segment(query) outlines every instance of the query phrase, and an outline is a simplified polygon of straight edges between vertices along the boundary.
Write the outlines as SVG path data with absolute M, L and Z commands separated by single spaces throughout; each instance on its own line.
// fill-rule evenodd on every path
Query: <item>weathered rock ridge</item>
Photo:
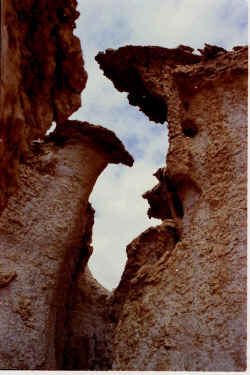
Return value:
M 210 371 L 241 371 L 246 369 L 246 204 L 247 179 L 247 47 L 236 47 L 230 52 L 215 46 L 206 45 L 199 55 L 194 55 L 191 47 L 181 46 L 172 50 L 155 47 L 142 47 L 128 46 L 98 54 L 96 58 L 107 77 L 111 79 L 118 90 L 128 92 L 129 103 L 138 106 L 150 119 L 162 123 L 168 120 L 169 138 L 169 148 L 166 167 L 155 172 L 160 183 L 144 195 L 150 204 L 149 215 L 163 220 L 163 224 L 147 231 L 127 247 L 128 261 L 121 281 L 112 298 L 110 314 L 114 322 L 113 345 L 113 370 Z
M 130 104 L 138 106 L 153 122 L 168 123 L 170 145 L 165 166 L 155 172 L 159 184 L 143 195 L 150 205 L 148 216 L 162 219 L 162 224 L 149 228 L 127 246 L 128 259 L 120 284 L 112 294 L 94 280 L 86 264 L 93 251 L 91 243 L 94 211 L 88 201 L 97 178 L 109 163 L 121 163 L 132 167 L 133 159 L 112 131 L 84 122 L 67 120 L 81 104 L 80 95 L 85 86 L 87 78 L 79 40 L 72 34 L 78 14 L 76 0 L 34 1 L 1 0 L 0 158 L 0 369 L 81 370 L 239 371 L 246 369 L 246 228 L 247 112 L 247 47 L 238 46 L 229 52 L 220 47 L 207 45 L 197 55 L 191 47 L 181 45 L 175 49 L 156 47 L 128 46 L 98 54 L 97 61 L 118 90 L 127 92 Z M 44 135 L 54 120 L 58 126 L 48 137 Z

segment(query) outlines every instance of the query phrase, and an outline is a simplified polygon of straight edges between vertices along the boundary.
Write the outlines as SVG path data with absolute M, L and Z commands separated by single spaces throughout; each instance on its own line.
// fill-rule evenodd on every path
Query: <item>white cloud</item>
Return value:
M 119 93 L 110 81 L 105 78 L 94 58 L 99 51 L 108 48 L 117 48 L 126 44 L 143 45 L 158 45 L 174 49 L 180 44 L 186 44 L 196 48 L 203 48 L 204 43 L 221 45 L 228 49 L 239 44 L 247 44 L 247 0 L 157 0 L 153 1 L 137 0 L 99 0 L 83 1 L 79 0 L 79 9 L 81 13 L 76 32 L 80 38 L 84 54 L 85 64 L 89 77 L 86 89 L 83 92 L 82 108 L 72 117 L 104 126 L 115 131 L 135 158 L 136 162 L 133 168 L 114 165 L 108 167 L 99 178 L 91 196 L 96 212 L 94 231 L 94 254 L 89 264 L 96 278 L 108 288 L 112 288 L 117 284 L 126 260 L 125 251 L 126 245 L 147 227 L 159 222 L 155 220 L 149 221 L 146 216 L 147 202 L 141 198 L 141 194 L 158 183 L 152 175 L 158 167 L 163 166 L 167 149 L 167 133 L 165 127 L 148 121 L 146 116 L 128 104 L 125 93 Z

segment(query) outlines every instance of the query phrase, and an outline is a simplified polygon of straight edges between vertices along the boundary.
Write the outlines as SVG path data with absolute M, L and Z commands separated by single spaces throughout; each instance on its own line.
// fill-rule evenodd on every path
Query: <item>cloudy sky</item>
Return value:
M 125 93 L 119 93 L 110 81 L 104 77 L 94 58 L 97 52 L 130 44 L 137 45 L 156 45 L 173 49 L 180 44 L 190 45 L 194 48 L 202 48 L 205 43 L 220 45 L 230 50 L 233 46 L 247 44 L 247 0 L 100 0 L 87 1 L 78 0 L 78 9 L 81 13 L 75 33 L 80 38 L 88 77 L 87 86 L 82 95 L 82 108 L 70 118 L 90 122 L 113 130 L 126 146 L 135 159 L 134 168 L 117 165 L 110 165 L 99 178 L 90 199 L 96 211 L 93 239 L 94 253 L 89 264 L 94 276 L 102 285 L 111 290 L 117 286 L 126 262 L 126 246 L 145 229 L 161 221 L 147 218 L 147 202 L 140 196 L 147 190 L 153 187 L 158 182 L 152 175 L 158 168 L 165 165 L 165 157 L 168 149 L 167 124 L 161 125 L 149 121 L 147 117 L 136 108 L 129 105 Z

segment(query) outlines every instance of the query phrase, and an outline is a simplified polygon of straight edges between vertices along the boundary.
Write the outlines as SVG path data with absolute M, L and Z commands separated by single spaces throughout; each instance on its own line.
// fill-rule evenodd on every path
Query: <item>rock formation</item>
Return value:
M 93 250 L 91 245 L 94 211 L 88 200 L 96 180 L 108 163 L 122 163 L 132 167 L 133 159 L 113 132 L 102 127 L 67 119 L 81 105 L 80 96 L 87 79 L 79 40 L 72 34 L 77 16 L 76 0 L 34 1 L 2 0 L 1 5 L 1 29 L 0 196 L 0 293 L 1 297 L 0 320 L 0 369 L 91 370 L 238 371 L 246 369 L 246 208 L 247 80 L 247 48 L 239 46 L 228 52 L 220 47 L 206 45 L 198 56 L 191 47 L 181 45 L 175 49 L 152 47 L 128 46 L 98 54 L 96 58 L 107 77 L 111 79 L 118 90 L 128 92 L 129 103 L 138 106 L 153 122 L 168 123 L 170 145 L 165 166 L 154 173 L 160 184 L 144 194 L 150 205 L 148 216 L 162 219 L 162 224 L 149 228 L 127 247 L 128 260 L 120 284 L 112 294 L 102 288 L 93 278 L 86 264 Z M 50 136 L 44 135 L 54 120 L 58 126 Z
M 0 351 L 0 369 L 61 369 L 64 364 L 64 351 L 70 336 L 70 324 L 66 324 L 70 317 L 72 291 L 78 288 L 75 284 L 81 283 L 82 275 L 78 282 L 78 275 L 85 267 L 92 250 L 90 246 L 94 212 L 89 204 L 88 199 L 97 178 L 109 162 L 114 163 L 122 162 L 132 166 L 133 160 L 113 132 L 101 127 L 75 121 L 68 121 L 60 126 L 56 131 L 42 142 L 33 142 L 33 156 L 21 166 L 19 190 L 9 200 L 8 204 L 0 219 L 0 247 L 1 251 L 0 266 L 1 303 L 0 316 L 1 328 Z M 84 308 L 91 307 L 90 300 Z M 89 328 L 86 322 L 85 328 Z
M 162 123 L 168 120 L 169 138 L 169 148 L 166 167 L 155 172 L 160 184 L 143 196 L 150 202 L 149 215 L 163 220 L 162 224 L 145 232 L 127 247 L 128 261 L 121 281 L 112 298 L 110 314 L 114 322 L 113 345 L 113 370 L 210 371 L 243 371 L 246 367 L 246 207 L 247 135 L 247 47 L 235 47 L 231 53 L 215 46 L 206 45 L 199 55 L 195 55 L 192 48 L 183 46 L 171 50 L 155 47 L 141 47 L 129 46 L 99 54 L 96 58 L 105 74 L 119 91 L 127 91 L 129 102 L 139 107 L 150 119 Z
M 1 0 L 1 75 L 0 88 L 1 92 L 0 107 L 0 198 L 0 213 L 6 205 L 8 197 L 14 192 L 18 185 L 19 163 L 20 159 L 25 159 L 29 153 L 31 141 L 44 136 L 53 121 L 60 123 L 68 119 L 71 114 L 81 106 L 80 94 L 86 84 L 87 76 L 84 67 L 79 39 L 72 34 L 75 26 L 75 20 L 79 14 L 76 10 L 77 0 L 56 0 L 52 1 L 46 0 L 41 1 L 27 0 L 22 1 L 14 0 Z

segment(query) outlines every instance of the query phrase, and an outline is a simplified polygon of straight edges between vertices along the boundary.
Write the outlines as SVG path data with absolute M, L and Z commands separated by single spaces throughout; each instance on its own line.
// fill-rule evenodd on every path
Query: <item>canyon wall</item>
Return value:
M 74 121 L 68 121 L 60 126 L 57 130 L 43 141 L 33 143 L 33 156 L 21 165 L 19 190 L 9 198 L 9 202 L 0 219 L 0 292 L 1 298 L 0 321 L 0 369 L 62 369 L 66 360 L 65 351 L 69 351 L 69 341 L 81 336 L 79 326 L 75 336 L 72 332 L 74 305 L 80 280 L 91 293 L 93 282 L 83 272 L 92 252 L 91 241 L 92 226 L 94 221 L 94 211 L 87 201 L 97 178 L 108 163 L 117 163 L 122 162 L 127 165 L 131 165 L 133 160 L 114 133 L 104 128 Z M 82 337 L 86 336 L 90 329 L 86 315 L 81 324 L 84 328 Z M 96 342 L 103 335 L 93 328 L 90 336 L 96 336 Z M 85 309 L 96 309 L 92 302 L 85 300 Z M 85 341 L 80 348 L 90 348 Z M 99 316 L 97 306 L 95 314 Z
M 92 251 L 91 245 L 94 210 L 87 201 L 96 180 L 108 163 L 122 163 L 131 166 L 134 161 L 114 133 L 102 127 L 76 121 L 68 121 L 68 117 L 81 106 L 81 92 L 85 86 L 87 78 L 79 39 L 73 34 L 75 19 L 80 15 L 76 10 L 77 0 L 33 1 L 1 0 L 1 21 L 0 140 L 0 289 L 1 298 L 0 319 L 0 369 L 27 370 L 75 368 L 97 369 L 110 367 L 105 335 L 109 333 L 105 318 L 105 307 L 101 305 L 110 293 L 96 283 L 85 268 Z M 90 325 L 87 313 L 78 328 L 78 319 L 89 309 L 89 317 L 95 317 L 99 323 Z M 49 137 L 44 136 L 54 121 L 58 127 Z M 82 300 L 84 299 L 84 311 L 74 314 Z
M 169 136 L 169 147 L 165 167 L 158 170 L 155 174 L 159 181 L 157 186 L 144 194 L 150 205 L 148 215 L 164 221 L 158 227 L 147 230 L 127 247 L 128 261 L 121 281 L 112 298 L 110 315 L 114 325 L 113 342 L 113 370 L 196 371 L 242 371 L 246 369 L 246 300 L 247 218 L 246 214 L 247 166 L 247 47 L 235 47 L 230 53 L 217 46 L 206 45 L 199 55 L 193 53 L 193 48 L 182 46 L 173 50 L 154 47 L 142 47 L 128 46 L 98 54 L 96 58 L 107 77 L 111 79 L 118 90 L 128 92 L 129 103 L 138 106 L 150 119 L 161 123 L 168 122 Z
M 84 68 L 80 43 L 79 39 L 72 34 L 75 27 L 75 19 L 80 15 L 76 10 L 77 0 L 56 0 L 52 1 L 46 0 L 41 1 L 27 0 L 23 1 L 13 0 L 1 0 L 1 54 L 0 58 L 1 68 L 0 95 L 0 213 L 5 207 L 9 196 L 15 191 L 18 185 L 19 163 L 29 155 L 32 140 L 44 137 L 45 133 L 54 121 L 58 124 L 68 119 L 71 114 L 80 107 L 81 103 L 80 95 L 87 81 L 87 74 Z

